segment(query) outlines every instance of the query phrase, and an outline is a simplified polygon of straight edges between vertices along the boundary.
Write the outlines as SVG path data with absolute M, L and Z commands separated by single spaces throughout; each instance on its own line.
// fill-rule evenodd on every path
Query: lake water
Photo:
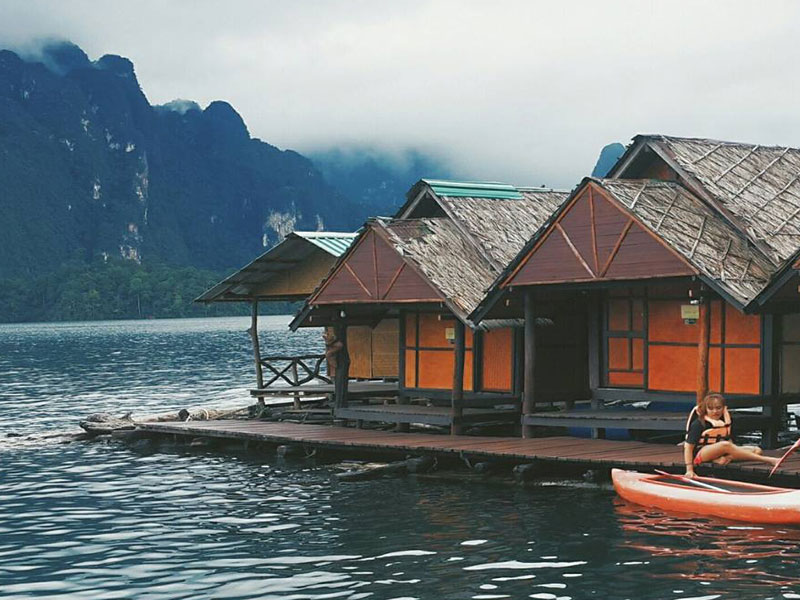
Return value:
M 0 326 L 0 598 L 185 599 L 205 598 L 358 599 L 629 598 L 633 599 L 800 598 L 800 529 L 744 526 L 712 519 L 671 515 L 624 504 L 610 490 L 562 486 L 524 490 L 512 487 L 456 484 L 410 478 L 346 483 L 335 480 L 333 466 L 266 456 L 180 451 L 141 453 L 115 442 L 70 442 L 49 434 L 77 432 L 77 420 L 93 412 L 151 414 L 191 407 L 234 407 L 246 404 L 253 378 L 247 318 L 19 325 Z M 287 334 L 288 317 L 262 318 L 261 340 L 272 352 L 319 351 L 319 330 Z

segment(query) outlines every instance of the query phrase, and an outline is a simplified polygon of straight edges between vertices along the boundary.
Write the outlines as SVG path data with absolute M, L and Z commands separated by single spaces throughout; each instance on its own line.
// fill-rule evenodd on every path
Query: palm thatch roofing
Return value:
M 793 256 L 800 247 L 800 149 L 787 147 L 769 146 L 704 139 L 673 137 L 661 135 L 636 136 L 628 154 L 643 146 L 651 148 L 687 180 L 687 184 L 695 193 L 721 210 L 755 243 L 761 246 L 773 262 L 779 264 Z M 625 155 L 614 170 L 618 172 L 625 163 Z
M 792 265 L 800 262 L 800 149 L 658 135 L 641 135 L 636 137 L 609 174 L 610 179 L 594 180 L 649 229 L 683 257 L 711 286 L 743 310 L 751 310 L 755 304 L 765 302 L 783 280 Z M 470 317 L 479 321 L 501 294 L 500 285 L 558 216 L 557 210 L 496 280 L 489 297 Z M 632 165 L 649 152 L 673 170 L 674 181 L 625 178 L 645 173 L 649 158 L 641 160 L 645 172 Z M 572 198 L 586 180 L 573 191 Z
M 241 269 L 223 280 L 202 294 L 194 301 L 203 303 L 232 301 L 249 302 L 256 300 L 301 300 L 313 291 L 313 285 L 304 291 L 288 295 L 265 295 L 259 292 L 273 280 L 298 268 L 298 265 L 315 255 L 330 256 L 332 262 L 347 250 L 356 237 L 357 233 L 327 232 L 308 232 L 296 231 L 289 234 L 282 241 Z
M 420 180 L 408 193 L 409 200 L 392 219 L 371 219 L 360 234 L 364 236 L 370 227 L 379 227 L 398 253 L 439 292 L 454 315 L 472 328 L 478 327 L 467 317 L 479 304 L 497 275 L 568 196 L 568 192 L 539 188 L 515 188 L 506 184 Z M 313 294 L 293 322 L 291 327 L 298 327 L 303 321 L 315 299 Z M 483 322 L 482 329 L 510 323 Z M 415 209 L 423 196 L 429 201 L 426 207 Z M 345 254 L 339 259 L 337 266 L 348 258 Z
M 437 200 L 445 212 L 464 233 L 475 241 L 498 272 L 509 263 L 530 238 L 568 196 L 568 192 L 545 189 L 520 189 L 520 199 L 493 199 L 470 197 L 438 196 Z
M 673 182 L 649 180 L 589 179 L 600 185 L 614 198 L 629 210 L 644 225 L 676 251 L 714 287 L 743 307 L 755 298 L 769 283 L 776 267 L 765 254 L 718 213 L 680 184 Z
M 446 218 L 425 218 L 421 219 L 380 220 L 376 223 L 383 228 L 393 246 L 404 259 L 415 267 L 442 295 L 453 312 L 463 320 L 478 305 L 496 275 L 496 271 L 486 260 L 478 248 L 463 235 L 456 223 Z

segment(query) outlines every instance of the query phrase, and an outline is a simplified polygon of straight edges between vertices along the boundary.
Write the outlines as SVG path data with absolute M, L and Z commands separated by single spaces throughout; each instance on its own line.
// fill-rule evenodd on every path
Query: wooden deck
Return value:
M 411 404 L 366 405 L 350 404 L 345 407 L 335 407 L 334 412 L 335 418 L 360 421 L 398 423 L 422 423 L 441 426 L 449 426 L 453 423 L 452 408 L 444 406 L 430 406 Z M 519 415 L 518 410 L 499 410 L 491 408 L 465 408 L 459 422 L 463 424 L 491 421 L 518 421 Z
M 166 422 L 139 424 L 139 430 L 151 433 L 247 440 L 284 444 L 296 443 L 312 447 L 393 452 L 403 455 L 409 453 L 467 456 L 472 459 L 529 461 L 536 460 L 576 463 L 591 468 L 619 467 L 643 470 L 666 467 L 675 472 L 683 471 L 682 449 L 675 445 L 569 437 L 552 437 L 525 439 L 513 437 L 457 436 L 389 432 L 317 425 L 241 420 Z M 724 467 L 702 467 L 701 472 L 713 472 L 724 477 L 735 477 L 739 474 L 746 474 L 749 479 L 765 481 L 770 468 L 762 463 L 733 463 Z M 780 475 L 773 478 L 776 484 L 800 486 L 800 455 L 794 454 L 783 465 Z M 772 455 L 781 455 L 775 450 Z
M 274 386 L 267 388 L 250 390 L 250 394 L 255 397 L 278 396 L 283 396 L 295 394 L 304 395 L 321 396 L 334 393 L 334 384 L 320 383 L 310 383 L 297 386 Z M 348 385 L 348 396 L 355 398 L 362 397 L 393 396 L 398 393 L 398 383 L 390 381 L 350 381 Z
M 579 427 L 684 432 L 686 427 L 686 414 L 678 412 L 639 410 L 625 410 L 602 408 L 604 409 L 539 412 L 523 415 L 523 425 L 559 427 Z M 768 425 L 768 418 L 755 414 L 735 413 L 734 420 L 736 429 L 742 431 L 759 429 Z

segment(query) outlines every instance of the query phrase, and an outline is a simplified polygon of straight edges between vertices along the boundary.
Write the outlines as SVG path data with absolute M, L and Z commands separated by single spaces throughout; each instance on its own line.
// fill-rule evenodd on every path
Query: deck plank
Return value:
M 295 443 L 328 448 L 358 448 L 374 450 L 423 452 L 433 454 L 466 454 L 473 457 L 558 461 L 610 467 L 659 468 L 670 467 L 681 470 L 684 468 L 682 450 L 674 444 L 659 444 L 636 441 L 619 441 L 561 436 L 533 438 L 474 436 L 457 436 L 417 433 L 404 433 L 337 427 L 323 425 L 247 420 L 222 420 L 216 421 L 164 422 L 143 423 L 138 426 L 142 432 L 250 440 L 278 443 Z M 716 473 L 731 475 L 740 472 L 766 479 L 770 466 L 762 463 L 750 462 L 710 468 Z M 782 482 L 793 481 L 800 486 L 800 456 L 792 455 L 781 469 Z M 772 451 L 771 455 L 781 455 L 779 451 Z

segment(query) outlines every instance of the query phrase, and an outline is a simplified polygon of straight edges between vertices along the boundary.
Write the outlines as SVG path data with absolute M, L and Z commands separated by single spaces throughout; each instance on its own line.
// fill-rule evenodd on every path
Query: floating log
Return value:
M 120 417 L 115 417 L 108 413 L 94 413 L 79 423 L 80 427 L 84 429 L 87 433 L 94 435 L 108 435 L 115 431 L 130 430 L 134 430 L 136 426 L 130 412 Z
M 176 413 L 145 416 L 135 420 L 130 412 L 120 417 L 116 417 L 108 413 L 94 413 L 78 423 L 91 436 L 107 435 L 120 431 L 133 431 L 139 423 L 153 422 L 196 421 L 227 419 L 249 416 L 251 408 L 247 406 L 234 409 L 196 409 L 192 412 L 186 409 L 182 409 Z
M 436 461 L 430 457 L 416 457 L 400 461 L 384 464 L 369 463 L 362 465 L 358 468 L 341 473 L 336 474 L 337 478 L 343 481 L 358 481 L 374 479 L 390 475 L 395 476 L 405 475 L 409 473 L 426 473 L 436 467 Z

